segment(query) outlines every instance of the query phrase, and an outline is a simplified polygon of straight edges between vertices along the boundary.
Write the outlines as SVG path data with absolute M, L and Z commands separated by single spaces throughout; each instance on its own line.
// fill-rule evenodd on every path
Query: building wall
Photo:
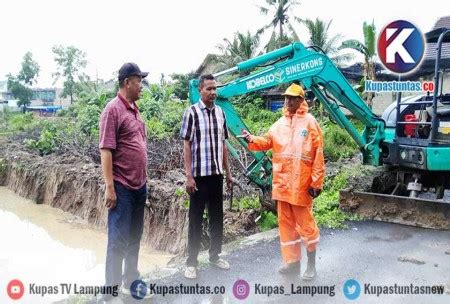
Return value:
M 0 101 L 8 100 L 8 98 L 7 81 L 0 81 Z
M 50 105 L 54 105 L 66 107 L 70 106 L 70 98 L 65 98 L 59 97 L 63 89 L 55 88 L 44 88 L 46 89 L 38 88 L 33 88 L 33 96 L 31 101 L 31 105 L 33 106 Z M 9 91 L 8 93 L 7 82 L 6 80 L 4 81 L 0 81 L 0 101 L 8 101 L 14 99 L 14 97 Z

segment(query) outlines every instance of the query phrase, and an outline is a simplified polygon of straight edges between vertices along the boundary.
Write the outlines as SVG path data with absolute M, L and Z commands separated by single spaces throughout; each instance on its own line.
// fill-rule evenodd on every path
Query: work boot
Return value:
M 316 252 L 315 250 L 311 252 L 307 252 L 307 257 L 308 259 L 307 264 L 307 268 L 303 275 L 302 274 L 302 279 L 308 281 L 314 280 L 317 274 L 316 272 L 315 263 Z
M 279 268 L 279 273 L 282 274 L 296 274 L 300 273 L 300 261 L 295 261 L 297 262 L 287 263 L 283 265 L 283 266 Z

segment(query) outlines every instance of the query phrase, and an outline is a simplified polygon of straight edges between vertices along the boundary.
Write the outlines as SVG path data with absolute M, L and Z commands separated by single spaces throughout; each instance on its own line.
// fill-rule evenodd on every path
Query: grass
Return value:
M 320 196 L 314 200 L 314 212 L 316 220 L 319 226 L 330 228 L 346 228 L 345 221 L 350 220 L 355 220 L 359 219 L 357 216 L 346 213 L 339 209 L 339 191 L 343 189 L 347 186 L 348 179 L 353 175 L 358 174 L 361 170 L 360 166 L 348 169 L 344 169 L 337 175 L 333 178 L 327 178 L 324 186 L 324 190 Z
M 324 154 L 327 159 L 331 161 L 336 161 L 342 158 L 346 158 L 350 157 L 359 151 L 359 149 L 357 145 L 351 136 L 343 129 L 337 125 L 329 121 L 327 121 L 320 124 L 323 132 L 324 148 Z M 363 125 L 359 121 L 351 120 L 357 130 L 361 133 L 363 129 Z
M 12 135 L 15 133 L 12 131 L 2 131 L 4 130 L 0 131 L 0 137 L 6 137 L 10 135 Z

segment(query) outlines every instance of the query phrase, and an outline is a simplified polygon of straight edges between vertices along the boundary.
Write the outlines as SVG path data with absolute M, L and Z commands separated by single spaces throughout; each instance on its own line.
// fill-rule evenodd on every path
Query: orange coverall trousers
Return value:
M 320 237 L 320 232 L 313 215 L 312 206 L 301 206 L 295 205 L 282 201 L 277 201 L 278 220 L 282 257 L 283 261 L 286 263 L 292 263 L 301 260 L 301 242 L 303 242 L 308 252 L 315 251 Z

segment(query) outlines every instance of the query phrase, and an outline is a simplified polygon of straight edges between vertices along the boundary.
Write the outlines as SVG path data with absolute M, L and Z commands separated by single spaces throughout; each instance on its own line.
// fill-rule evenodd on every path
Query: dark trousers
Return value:
M 201 246 L 202 226 L 204 210 L 206 205 L 208 211 L 209 221 L 210 246 L 209 253 L 209 260 L 213 262 L 218 261 L 221 250 L 223 235 L 223 175 L 211 175 L 213 176 L 194 177 L 198 191 L 190 195 L 189 217 L 188 240 L 188 257 L 186 265 L 196 267 L 198 266 L 198 254 Z
M 138 269 L 138 258 L 140 247 L 140 242 L 143 230 L 144 209 L 147 196 L 147 186 L 145 185 L 140 189 L 135 191 L 127 189 L 119 183 L 114 182 L 114 185 L 117 198 L 117 203 L 115 208 L 109 210 L 108 217 L 108 240 L 106 262 L 105 272 L 106 286 L 111 286 L 124 284 L 125 287 L 130 288 L 131 283 L 140 276 Z M 124 272 L 122 275 L 122 269 L 124 263 Z

